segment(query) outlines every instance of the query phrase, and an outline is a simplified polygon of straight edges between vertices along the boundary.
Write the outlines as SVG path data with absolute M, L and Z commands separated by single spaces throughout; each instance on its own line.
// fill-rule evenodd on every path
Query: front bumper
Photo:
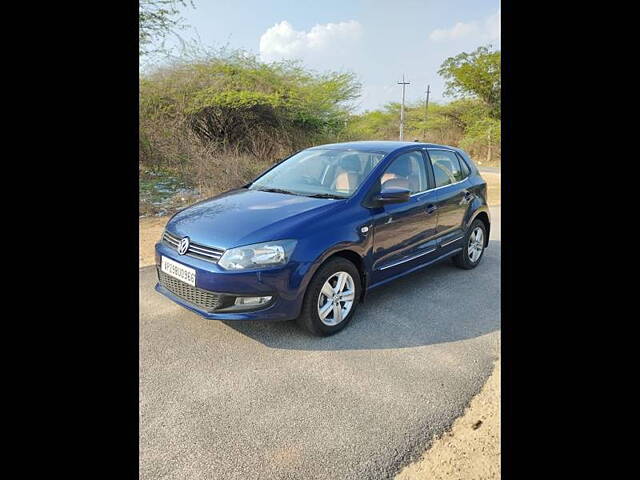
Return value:
M 182 306 L 208 319 L 221 320 L 252 320 L 275 321 L 295 319 L 299 315 L 304 293 L 304 279 L 310 265 L 291 262 L 284 267 L 264 270 L 232 272 L 224 270 L 215 263 L 187 256 L 181 256 L 174 250 L 161 242 L 156 244 L 156 267 L 159 272 L 160 256 L 164 256 L 196 270 L 196 289 L 220 295 L 226 298 L 241 296 L 273 296 L 272 302 L 249 311 L 211 311 L 196 304 L 170 290 L 159 281 L 156 285 L 155 290 Z

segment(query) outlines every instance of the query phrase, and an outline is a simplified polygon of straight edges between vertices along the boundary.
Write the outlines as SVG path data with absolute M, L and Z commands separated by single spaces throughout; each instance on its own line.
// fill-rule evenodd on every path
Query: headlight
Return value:
M 255 269 L 272 267 L 286 264 L 290 259 L 297 242 L 296 240 L 281 240 L 256 244 L 239 247 L 226 250 L 220 259 L 218 265 L 228 270 Z

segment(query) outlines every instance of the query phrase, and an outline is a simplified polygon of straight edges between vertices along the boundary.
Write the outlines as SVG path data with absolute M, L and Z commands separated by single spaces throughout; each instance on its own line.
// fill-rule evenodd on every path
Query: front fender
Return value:
M 302 305 L 302 301 L 311 280 L 318 270 L 327 259 L 339 252 L 347 252 L 347 255 L 357 256 L 361 264 L 356 266 L 361 271 L 363 291 L 366 287 L 369 253 L 373 244 L 373 233 L 371 229 L 366 233 L 360 231 L 362 221 L 366 224 L 366 219 L 360 218 L 361 221 L 346 222 L 338 229 L 320 232 L 304 241 L 300 254 L 305 259 L 302 273 L 303 277 L 299 284 L 298 290 L 301 298 L 300 309 Z
M 363 265 L 355 265 L 359 268 L 362 267 L 362 272 L 360 273 L 366 274 L 367 269 L 366 260 L 368 258 L 367 254 L 371 247 L 372 242 L 368 237 L 355 242 L 351 241 L 344 241 L 333 244 L 320 253 L 314 262 L 308 267 L 303 284 L 305 291 L 311 279 L 326 260 L 337 253 L 344 252 L 348 252 L 357 255 L 360 259 Z

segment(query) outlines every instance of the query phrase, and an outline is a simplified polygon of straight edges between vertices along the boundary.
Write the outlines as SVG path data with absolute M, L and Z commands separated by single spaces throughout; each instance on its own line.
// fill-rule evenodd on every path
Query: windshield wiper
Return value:
M 295 195 L 301 195 L 301 194 L 287 190 L 283 189 L 275 188 L 256 188 L 256 190 L 267 192 L 278 193 L 290 194 Z
M 304 195 L 313 198 L 322 198 L 341 199 L 345 199 L 346 197 L 333 194 L 325 193 L 318 193 L 314 194 L 310 194 Z
M 276 193 L 280 193 L 289 194 L 314 198 L 322 198 L 341 199 L 345 199 L 346 197 L 328 193 L 319 193 L 311 194 L 313 193 L 296 192 L 278 188 L 255 188 L 255 190 Z

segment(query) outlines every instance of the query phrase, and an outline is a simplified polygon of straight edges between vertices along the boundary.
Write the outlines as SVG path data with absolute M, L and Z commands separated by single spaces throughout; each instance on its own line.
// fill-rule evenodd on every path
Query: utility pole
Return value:
M 426 92 L 425 109 L 424 116 L 423 137 L 423 141 L 426 141 L 426 130 L 427 112 L 429 99 L 430 89 L 430 85 L 428 85 L 427 88 Z
M 402 85 L 402 101 L 401 105 L 400 126 L 400 141 L 403 141 L 404 121 L 404 113 L 405 95 L 405 91 L 406 85 L 410 84 L 410 82 L 405 82 L 405 78 L 403 73 L 403 75 L 402 82 L 397 82 L 397 83 Z

